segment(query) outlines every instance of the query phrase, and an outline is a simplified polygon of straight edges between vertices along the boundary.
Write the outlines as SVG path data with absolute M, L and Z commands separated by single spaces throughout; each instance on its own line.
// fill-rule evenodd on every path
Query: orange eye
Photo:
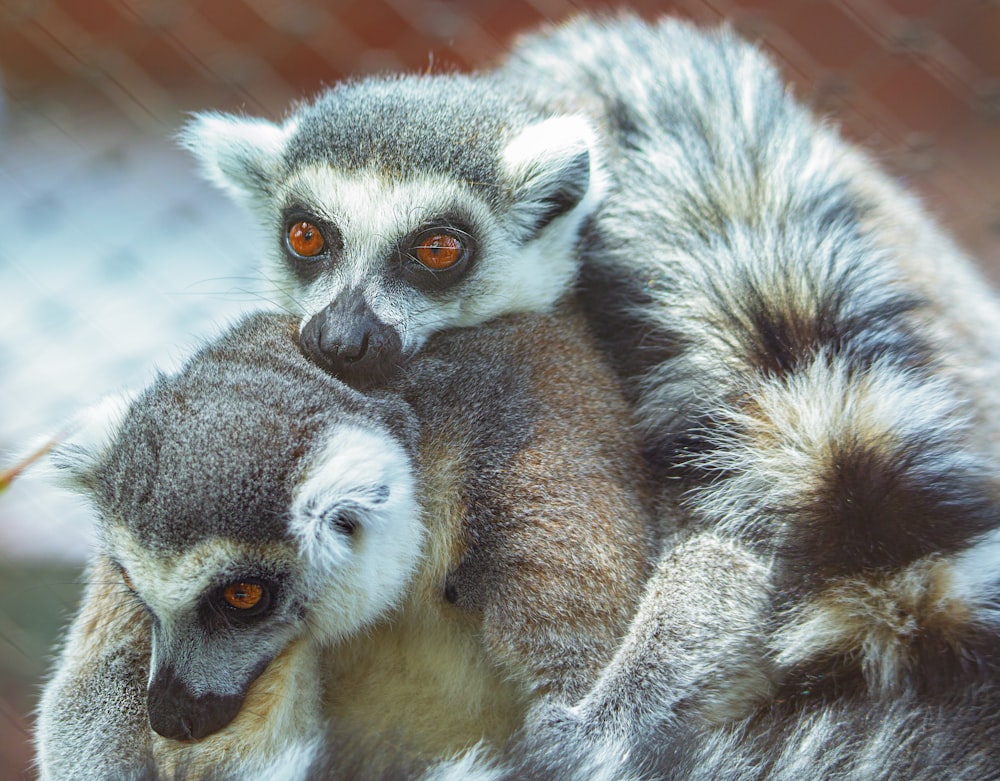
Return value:
M 264 588 L 258 583 L 234 583 L 225 587 L 223 591 L 223 597 L 228 605 L 239 610 L 248 610 L 257 606 L 264 597 Z
M 131 580 L 127 572 L 123 569 L 121 572 L 123 581 L 126 586 L 130 591 L 134 592 L 135 590 L 134 585 Z
M 432 270 L 442 270 L 452 267 L 464 257 L 465 248 L 461 240 L 452 234 L 443 233 L 422 236 L 419 245 L 414 248 L 416 259 L 423 265 Z
M 322 233 L 316 225 L 307 221 L 300 221 L 291 225 L 288 231 L 288 244 L 291 250 L 299 256 L 309 258 L 314 257 L 322 253 L 326 246 Z

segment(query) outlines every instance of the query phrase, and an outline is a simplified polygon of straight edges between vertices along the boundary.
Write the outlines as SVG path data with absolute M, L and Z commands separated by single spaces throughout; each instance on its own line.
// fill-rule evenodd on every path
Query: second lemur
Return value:
M 271 237 L 265 251 L 268 280 L 302 317 L 302 345 L 312 359 L 358 388 L 381 385 L 435 333 L 453 327 L 475 326 L 509 312 L 549 312 L 573 286 L 579 265 L 573 249 L 579 227 L 600 196 L 603 181 L 595 156 L 596 142 L 587 120 L 571 114 L 555 116 L 528 107 L 489 77 L 447 75 L 371 79 L 340 84 L 296 109 L 281 123 L 215 114 L 202 115 L 185 131 L 184 142 L 199 156 L 209 177 L 249 207 Z
M 640 458 L 615 381 L 596 353 L 577 315 L 503 318 L 479 330 L 437 336 L 387 391 L 362 395 L 318 368 L 298 352 L 295 321 L 281 315 L 254 315 L 191 357 L 177 374 L 161 377 L 140 395 L 107 405 L 53 455 L 74 487 L 94 504 L 101 541 L 85 597 L 42 698 L 37 736 L 42 779 L 159 777 L 266 778 L 306 771 L 329 730 L 372 748 L 359 775 L 370 776 L 396 751 L 425 760 L 443 758 L 484 738 L 501 744 L 519 727 L 529 704 L 540 699 L 571 701 L 583 694 L 610 658 L 636 604 L 649 562 Z M 325 752 L 323 760 L 338 768 L 341 754 Z

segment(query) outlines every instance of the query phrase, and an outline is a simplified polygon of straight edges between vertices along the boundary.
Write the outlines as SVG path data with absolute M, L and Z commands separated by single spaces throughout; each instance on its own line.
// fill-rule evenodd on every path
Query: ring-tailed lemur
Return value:
M 478 324 L 506 311 L 543 311 L 575 291 L 635 406 L 650 460 L 661 479 L 687 473 L 712 415 L 764 376 L 795 376 L 811 382 L 804 369 L 822 355 L 848 386 L 866 373 L 917 388 L 923 376 L 945 379 L 976 421 L 977 447 L 1000 456 L 1000 342 L 1000 306 L 977 272 L 912 199 L 865 157 L 796 102 L 762 53 L 725 30 L 705 33 L 674 19 L 650 26 L 629 17 L 603 23 L 584 18 L 553 34 L 526 39 L 496 71 L 470 76 L 414 76 L 343 83 L 296 109 L 281 123 L 208 113 L 193 121 L 183 137 L 212 179 L 248 205 L 274 237 L 268 271 L 278 289 L 303 314 L 302 338 L 310 357 L 355 385 L 378 384 L 437 330 Z M 818 395 L 835 385 L 814 373 Z
M 509 312 L 549 312 L 572 286 L 578 267 L 572 250 L 581 221 L 593 207 L 601 189 L 601 173 L 592 154 L 596 143 L 588 123 L 578 116 L 546 116 L 493 86 L 491 78 L 451 75 L 375 79 L 341 84 L 294 111 L 282 124 L 217 114 L 202 115 L 187 128 L 183 141 L 199 156 L 209 177 L 249 207 L 273 237 L 268 273 L 277 288 L 302 315 L 302 343 L 310 357 L 359 388 L 381 384 L 433 334 L 451 327 L 476 325 Z
M 246 778 L 298 777 L 323 741 L 328 718 L 338 734 L 381 743 L 370 770 L 401 745 L 409 757 L 444 757 L 483 738 L 503 742 L 522 722 L 526 706 L 542 696 L 568 700 L 581 696 L 612 654 L 637 602 L 650 559 L 641 463 L 616 382 L 600 360 L 580 318 L 564 311 L 558 315 L 506 318 L 479 329 L 436 337 L 389 390 L 363 396 L 313 365 L 298 352 L 295 320 L 276 315 L 254 315 L 192 357 L 177 375 L 161 377 L 144 393 L 109 406 L 52 456 L 98 511 L 101 546 L 85 596 L 41 705 L 37 742 L 43 779 L 168 774 Z
M 606 194 L 582 234 L 582 298 L 636 405 L 655 476 L 667 475 L 693 540 L 665 552 L 625 641 L 593 690 L 571 708 L 546 703 L 532 715 L 507 769 L 483 768 L 481 778 L 879 779 L 1000 778 L 1000 324 L 998 301 L 961 254 L 900 189 L 793 100 L 764 56 L 726 31 L 705 33 L 673 20 L 650 26 L 630 18 L 600 23 L 584 19 L 521 42 L 506 65 L 512 80 L 530 79 L 544 107 L 585 111 L 597 120 L 609 177 Z M 732 599 L 699 604 L 699 594 L 738 585 Z M 700 559 L 709 574 L 699 590 L 697 569 L 686 566 Z

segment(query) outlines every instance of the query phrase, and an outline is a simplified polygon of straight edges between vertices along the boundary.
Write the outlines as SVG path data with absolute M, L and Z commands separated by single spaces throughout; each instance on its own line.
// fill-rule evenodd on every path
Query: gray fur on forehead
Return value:
M 521 101 L 512 98 L 510 88 L 503 92 L 495 89 L 487 78 L 456 75 L 406 76 L 350 82 L 337 85 L 297 111 L 299 123 L 286 151 L 286 163 L 290 170 L 307 163 L 325 163 L 346 170 L 375 170 L 387 175 L 409 175 L 436 171 L 476 184 L 497 185 L 499 151 L 512 132 L 541 117 L 527 115 Z
M 372 402 L 312 365 L 300 354 L 295 341 L 295 322 L 288 318 L 258 315 L 247 319 L 221 339 L 195 354 L 177 375 L 161 377 L 133 403 L 114 444 L 97 469 L 95 498 L 105 517 L 125 525 L 141 544 L 155 550 L 180 551 L 203 539 L 218 537 L 250 542 L 285 539 L 292 487 L 305 457 L 333 426 L 341 423 L 373 426 Z

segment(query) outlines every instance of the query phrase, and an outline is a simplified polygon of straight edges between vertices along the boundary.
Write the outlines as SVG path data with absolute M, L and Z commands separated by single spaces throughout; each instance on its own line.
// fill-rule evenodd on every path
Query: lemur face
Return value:
M 186 131 L 184 141 L 201 160 L 210 178 L 250 207 L 272 234 L 268 268 L 269 279 L 301 314 L 302 347 L 312 360 L 358 388 L 380 385 L 434 333 L 452 327 L 472 326 L 508 312 L 546 310 L 571 289 L 578 266 L 572 251 L 580 223 L 595 206 L 602 188 L 592 130 L 580 117 L 540 118 L 518 108 L 509 93 L 494 88 L 486 79 L 442 76 L 363 81 L 339 86 L 294 113 L 282 124 L 213 114 L 200 116 Z
M 224 728 L 238 713 L 251 684 L 287 645 L 301 636 L 321 644 L 335 642 L 358 631 L 396 605 L 421 554 L 424 531 L 415 499 L 409 448 L 414 434 L 401 401 L 368 399 L 310 365 L 297 351 L 287 318 L 257 316 L 193 358 L 178 375 L 160 378 L 149 390 L 130 401 L 110 406 L 55 455 L 97 508 L 104 555 L 120 567 L 124 597 L 149 614 L 152 631 L 147 703 L 151 728 L 168 739 L 196 740 Z
M 214 532 L 187 548 L 158 550 L 160 518 L 141 525 L 104 522 L 105 553 L 121 567 L 122 580 L 134 601 L 152 617 L 152 653 L 147 703 L 151 727 L 165 738 L 194 741 L 224 728 L 238 713 L 249 687 L 290 641 L 306 633 L 330 643 L 361 628 L 394 604 L 419 555 L 422 530 L 413 497 L 408 461 L 400 448 L 381 433 L 349 426 L 333 430 L 301 483 L 295 487 L 287 518 L 287 539 L 253 541 L 231 528 L 229 534 Z M 249 516 L 254 501 L 244 501 Z
M 280 543 L 258 546 L 211 538 L 182 553 L 153 555 L 122 527 L 106 529 L 106 551 L 120 566 L 123 585 L 129 590 L 128 599 L 151 616 L 152 636 L 147 702 L 150 727 L 161 736 L 176 740 L 199 740 L 225 727 L 237 716 L 249 687 L 281 650 L 304 630 L 309 593 L 300 582 L 294 547 Z

